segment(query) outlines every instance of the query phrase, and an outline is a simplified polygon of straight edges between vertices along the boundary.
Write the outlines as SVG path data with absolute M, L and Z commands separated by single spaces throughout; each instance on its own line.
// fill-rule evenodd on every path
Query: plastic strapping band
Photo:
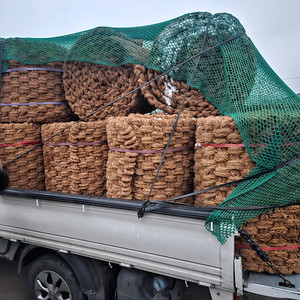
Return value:
M 44 146 L 81 146 L 98 145 L 103 145 L 107 144 L 106 140 L 105 142 L 103 141 L 99 141 L 101 142 L 86 142 L 70 143 L 44 143 Z
M 207 147 L 222 148 L 239 147 L 245 147 L 244 143 L 238 144 L 213 144 L 199 143 L 195 143 L 195 147 Z M 261 144 L 263 143 L 256 145 L 250 144 L 249 147 L 257 147 L 255 148 L 264 147 L 268 147 L 268 145 L 266 144 Z M 300 144 L 295 142 L 292 142 L 288 143 L 282 143 L 281 146 L 289 146 L 294 145 L 298 145 Z
M 300 244 L 291 246 L 275 247 L 261 247 L 259 248 L 265 251 L 269 251 L 284 250 L 291 250 L 300 248 Z M 234 245 L 239 248 L 251 249 L 251 247 L 246 245 L 238 244 Z
M 245 147 L 244 143 L 238 144 L 209 144 L 201 143 L 197 143 L 196 142 L 195 147 L 207 147 L 222 148 L 239 147 Z
M 166 151 L 164 150 L 142 150 L 124 149 L 111 148 L 108 150 L 118 152 L 140 153 L 151 154 L 159 153 L 163 153 Z M 187 147 L 183 147 L 181 148 L 167 149 L 166 153 L 167 152 L 177 152 L 186 150 L 190 150 L 193 148 Z
M 21 141 L 23 142 L 13 143 L 0 144 L 0 147 L 4 147 L 19 146 L 24 146 L 28 145 L 37 144 L 41 143 L 41 141 Z
M 67 105 L 67 102 L 65 101 L 61 102 L 37 102 L 21 103 L 0 103 L 0 106 L 24 106 L 41 105 Z
M 24 67 L 26 68 L 21 68 L 7 69 L 7 70 L 3 72 L 6 73 L 14 72 L 25 71 L 48 71 L 59 72 L 63 72 L 63 70 L 61 69 L 52 68 L 48 68 L 36 67 L 37 68 L 31 67 L 26 67 L 28 68 Z

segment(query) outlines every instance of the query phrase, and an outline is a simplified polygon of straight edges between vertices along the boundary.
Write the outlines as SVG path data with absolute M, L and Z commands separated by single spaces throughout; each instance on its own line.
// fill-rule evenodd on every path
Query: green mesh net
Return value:
M 39 64 L 55 61 L 82 61 L 113 66 L 118 66 L 128 63 L 141 64 L 148 68 L 164 72 L 171 69 L 169 75 L 177 80 L 184 80 L 194 87 L 199 89 L 204 96 L 220 110 L 223 115 L 229 115 L 234 118 L 248 152 L 257 165 L 250 175 L 257 174 L 263 171 L 272 169 L 284 162 L 299 157 L 300 132 L 299 125 L 300 98 L 286 86 L 265 61 L 246 34 L 244 28 L 236 18 L 226 13 L 215 14 L 195 12 L 161 23 L 142 27 L 120 28 L 98 27 L 90 30 L 69 35 L 51 38 L 16 38 L 0 39 L 4 41 L 3 72 L 8 68 L 8 60 L 13 59 L 26 64 Z M 222 207 L 257 205 L 265 206 L 280 205 L 300 200 L 300 161 L 296 161 L 255 179 L 241 183 L 221 205 Z M 265 211 L 241 211 L 219 210 L 212 213 L 206 223 L 208 230 L 212 231 L 222 243 L 248 220 Z M 197 69 L 194 68 L 200 50 L 202 51 Z

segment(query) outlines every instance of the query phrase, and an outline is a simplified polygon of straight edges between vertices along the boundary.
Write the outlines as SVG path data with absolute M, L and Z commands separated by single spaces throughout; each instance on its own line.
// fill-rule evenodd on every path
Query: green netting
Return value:
M 39 64 L 55 61 L 83 61 L 114 66 L 118 66 L 127 63 L 141 64 L 148 68 L 152 68 L 162 72 L 172 69 L 169 75 L 178 80 L 184 80 L 196 88 L 224 114 L 233 117 L 241 134 L 248 152 L 257 165 L 250 175 L 272 169 L 282 163 L 299 156 L 300 133 L 299 124 L 300 98 L 288 88 L 269 66 L 252 43 L 239 21 L 231 15 L 225 13 L 215 14 L 195 12 L 161 23 L 142 27 L 120 28 L 98 27 L 94 29 L 65 36 L 50 38 L 15 38 L 1 39 L 4 43 L 3 72 L 8 68 L 8 60 L 13 59 L 26 64 Z M 264 176 L 241 183 L 220 206 L 277 205 L 300 200 L 300 165 L 299 160 Z M 207 221 L 207 229 L 212 231 L 222 243 L 238 228 L 248 220 L 265 211 L 226 211 L 213 212 Z M 196 57 L 182 65 L 176 66 L 198 54 L 203 49 L 197 69 L 193 75 Z

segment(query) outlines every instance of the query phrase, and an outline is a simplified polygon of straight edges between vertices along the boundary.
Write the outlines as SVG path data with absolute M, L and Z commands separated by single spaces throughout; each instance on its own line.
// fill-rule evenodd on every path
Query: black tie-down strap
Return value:
M 143 203 L 143 204 L 138 211 L 138 218 L 142 218 L 146 212 L 152 211 L 160 208 L 165 207 L 169 204 L 173 203 L 173 205 L 175 200 L 176 201 L 210 191 L 231 186 L 236 185 L 249 180 L 257 178 L 261 176 L 275 171 L 300 160 L 300 157 L 295 158 L 283 163 L 272 169 L 267 170 L 244 178 L 239 180 L 237 180 L 220 185 L 198 191 L 170 199 L 163 201 L 157 201 L 149 200 Z M 282 207 L 294 205 L 299 205 L 300 202 L 294 202 L 283 205 L 265 206 L 250 206 L 228 207 L 220 207 L 222 206 L 210 207 L 212 208 L 222 210 L 251 210 L 270 209 L 274 209 L 278 207 Z
M 197 69 L 201 59 L 201 53 L 203 53 L 205 46 L 207 42 L 208 34 L 208 30 L 211 24 L 213 16 L 211 16 L 207 24 L 204 37 L 201 43 L 199 55 L 194 65 L 192 73 L 189 78 L 188 85 L 186 89 L 184 98 L 181 104 L 180 108 L 173 126 L 167 143 L 166 145 L 161 159 L 152 183 L 145 203 L 149 203 L 149 200 L 155 184 L 157 180 L 160 170 L 162 166 L 170 144 L 176 129 L 178 121 L 179 121 L 180 114 L 182 113 L 187 96 L 190 89 L 190 86 L 194 78 Z
M 266 262 L 271 269 L 275 272 L 277 276 L 281 278 L 283 281 L 284 282 L 280 282 L 279 285 L 282 286 L 290 288 L 295 288 L 295 285 L 291 283 L 288 279 L 284 278 L 283 274 L 281 273 L 279 269 L 275 267 L 273 263 L 270 261 L 269 257 L 266 252 L 259 247 L 258 244 L 255 243 L 247 232 L 243 230 L 240 230 L 239 232 L 242 238 L 248 242 L 252 250 L 254 250 L 263 262 Z

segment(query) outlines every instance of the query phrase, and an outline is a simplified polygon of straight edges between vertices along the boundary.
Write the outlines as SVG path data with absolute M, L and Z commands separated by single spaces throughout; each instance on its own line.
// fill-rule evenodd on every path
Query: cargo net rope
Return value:
M 300 165 L 299 156 L 300 130 L 299 124 L 300 98 L 291 90 L 284 83 L 269 66 L 246 34 L 244 28 L 236 18 L 226 13 L 215 14 L 195 12 L 162 23 L 139 27 L 123 28 L 98 27 L 93 29 L 69 35 L 51 38 L 14 38 L 0 39 L 3 50 L 2 71 L 5 72 L 9 67 L 9 60 L 15 60 L 25 64 L 43 64 L 55 61 L 78 61 L 110 66 L 121 66 L 127 64 L 142 65 L 148 69 L 165 74 L 178 81 L 184 81 L 194 89 L 198 89 L 222 114 L 233 117 L 248 153 L 257 165 L 248 176 L 271 170 L 285 162 L 295 159 L 293 162 L 257 178 L 246 181 L 238 185 L 221 206 L 225 207 L 246 206 L 276 206 L 300 200 Z M 207 221 L 207 229 L 213 232 L 222 243 L 248 220 L 266 211 L 266 209 L 245 211 L 215 210 Z

